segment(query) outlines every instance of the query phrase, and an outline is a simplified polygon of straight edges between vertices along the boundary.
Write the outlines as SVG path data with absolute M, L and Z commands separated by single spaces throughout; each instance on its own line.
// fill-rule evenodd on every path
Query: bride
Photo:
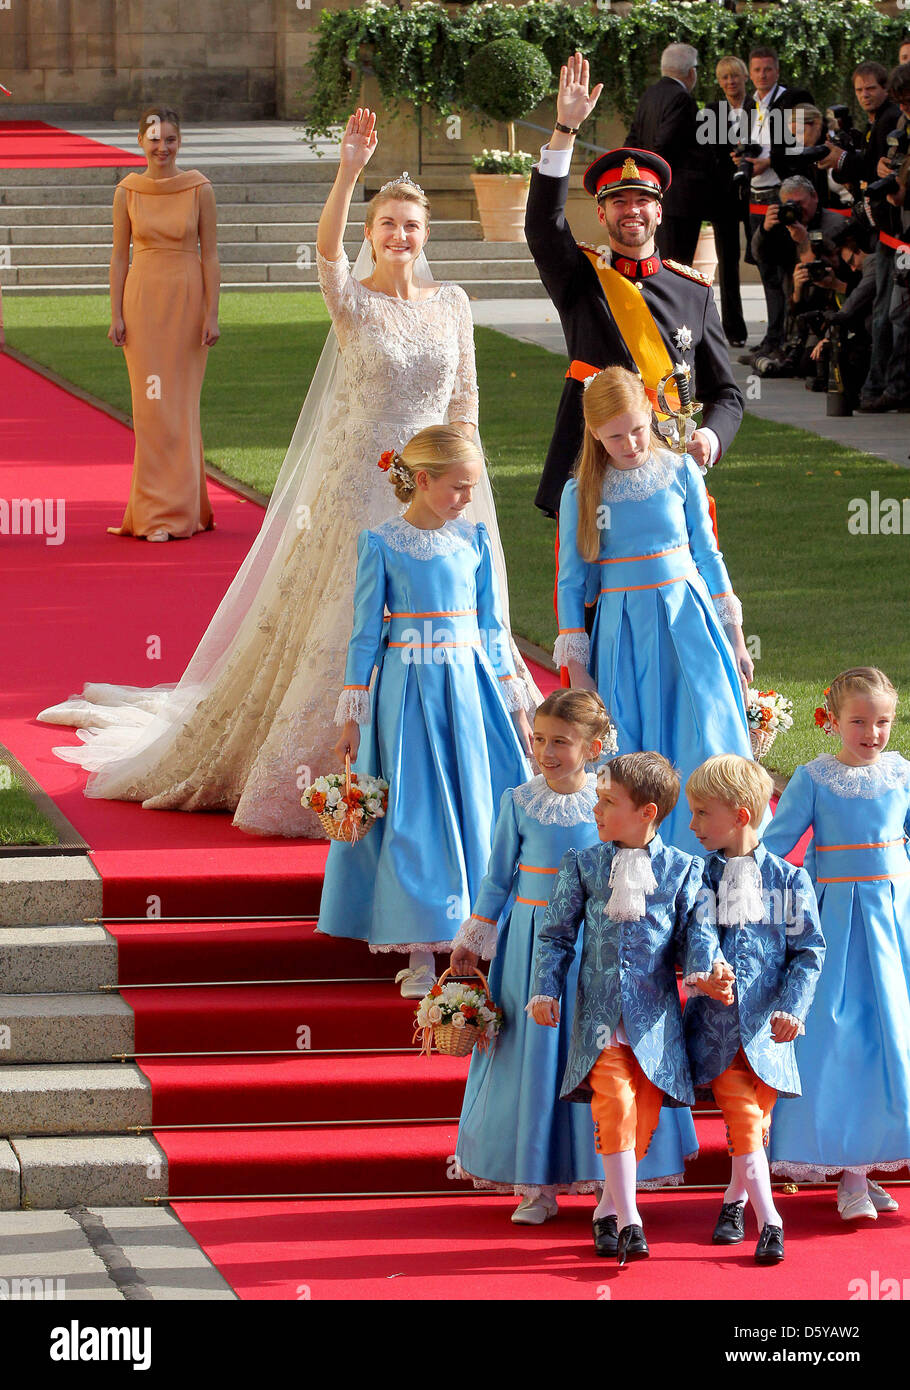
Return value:
M 340 687 L 352 614 L 357 535 L 395 515 L 395 501 L 377 461 L 383 450 L 400 449 L 421 427 L 442 421 L 458 425 L 469 438 L 476 434 L 477 396 L 472 323 L 467 294 L 455 284 L 432 282 L 423 250 L 429 234 L 429 201 L 406 175 L 383 186 L 367 207 L 364 246 L 352 271 L 342 245 L 355 182 L 378 145 L 374 113 L 360 108 L 349 120 L 340 146 L 338 173 L 318 223 L 317 258 L 320 284 L 333 324 L 257 538 L 176 687 L 138 688 L 89 684 L 80 696 L 40 713 L 40 721 L 76 725 L 82 744 L 53 750 L 90 771 L 86 796 L 141 801 L 146 809 L 234 810 L 234 824 L 245 831 L 266 835 L 322 837 L 318 819 L 299 803 L 303 786 L 335 765 L 334 704 Z M 469 515 L 487 525 L 493 543 L 508 628 L 507 583 L 490 484 L 485 473 Z M 529 706 L 542 699 L 516 652 L 517 669 L 527 682 Z

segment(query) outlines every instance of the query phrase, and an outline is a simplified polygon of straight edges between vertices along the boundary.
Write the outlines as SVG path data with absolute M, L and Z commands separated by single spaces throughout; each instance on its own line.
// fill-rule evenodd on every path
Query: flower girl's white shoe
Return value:
M 837 1196 L 837 1207 L 840 1214 L 845 1221 L 849 1221 L 866 1218 L 876 1220 L 878 1213 L 868 1191 L 864 1192 L 850 1193 L 846 1192 L 843 1187 L 843 1179 L 838 1183 Z
M 542 1193 L 536 1197 L 524 1196 L 511 1217 L 512 1222 L 516 1224 L 539 1225 L 558 1214 L 558 1206 L 555 1199 Z
M 869 1198 L 877 1212 L 894 1212 L 899 1210 L 899 1204 L 896 1199 L 878 1184 L 871 1179 L 867 1179 Z
M 422 999 L 437 981 L 433 972 L 427 967 L 412 968 L 408 967 L 398 972 L 395 978 L 395 982 L 401 985 L 400 993 L 403 998 L 416 999 Z

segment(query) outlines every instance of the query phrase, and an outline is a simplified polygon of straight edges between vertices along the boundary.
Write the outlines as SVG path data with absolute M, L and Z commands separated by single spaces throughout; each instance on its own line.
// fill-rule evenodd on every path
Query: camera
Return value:
M 802 210 L 800 205 L 793 201 L 780 204 L 780 210 L 778 216 L 778 224 L 785 227 L 790 227 L 801 223 L 802 219 Z
M 887 152 L 884 156 L 893 172 L 897 172 L 905 157 L 910 151 L 910 129 L 896 130 L 889 133 L 886 138 Z
M 899 190 L 899 184 L 896 174 L 891 174 L 866 185 L 865 194 L 873 208 L 882 206 L 889 194 L 896 194 Z
M 810 281 L 817 283 L 827 278 L 831 271 L 831 267 L 826 262 L 815 260 L 817 261 L 807 262 L 806 265 Z
M 826 119 L 828 123 L 828 140 L 834 145 L 843 150 L 861 151 L 864 145 L 864 138 L 861 132 L 854 128 L 852 116 L 848 107 L 842 104 L 833 104 L 826 112 Z
M 741 156 L 745 159 L 756 159 L 760 157 L 762 148 L 760 144 L 744 142 L 737 142 L 730 153 Z M 732 181 L 735 188 L 749 184 L 753 173 L 747 164 L 741 167 L 736 168 Z

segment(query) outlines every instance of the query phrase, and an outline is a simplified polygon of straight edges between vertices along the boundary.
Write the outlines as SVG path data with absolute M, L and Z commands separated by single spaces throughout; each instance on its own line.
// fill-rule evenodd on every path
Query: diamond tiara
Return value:
M 380 188 L 379 193 L 384 193 L 400 184 L 408 184 L 417 190 L 421 195 L 426 196 L 424 191 L 408 173 L 407 171 L 403 171 L 401 175 L 385 184 Z

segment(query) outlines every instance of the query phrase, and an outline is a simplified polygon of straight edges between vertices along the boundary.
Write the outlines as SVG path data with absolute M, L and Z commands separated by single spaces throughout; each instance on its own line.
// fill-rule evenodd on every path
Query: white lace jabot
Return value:
M 806 771 L 815 784 L 827 787 L 838 795 L 848 798 L 874 799 L 886 792 L 901 787 L 910 788 L 910 764 L 898 752 L 885 750 L 874 764 L 863 767 L 850 766 L 841 762 L 832 754 L 823 754 L 804 766 Z
M 374 532 L 392 549 L 425 561 L 437 556 L 451 554 L 472 545 L 476 531 L 475 525 L 461 518 L 447 522 L 438 529 L 422 529 L 412 525 L 401 516 L 392 519 L 375 528 Z
M 593 813 L 597 798 L 595 774 L 587 773 L 585 785 L 575 793 L 560 793 L 551 789 L 542 773 L 514 790 L 513 801 L 530 816 L 541 824 L 567 826 L 593 822 Z
M 602 497 L 607 502 L 632 500 L 637 501 L 644 500 L 670 485 L 682 465 L 683 457 L 668 450 L 654 450 L 645 463 L 634 469 L 622 470 L 608 465 L 605 470 Z

